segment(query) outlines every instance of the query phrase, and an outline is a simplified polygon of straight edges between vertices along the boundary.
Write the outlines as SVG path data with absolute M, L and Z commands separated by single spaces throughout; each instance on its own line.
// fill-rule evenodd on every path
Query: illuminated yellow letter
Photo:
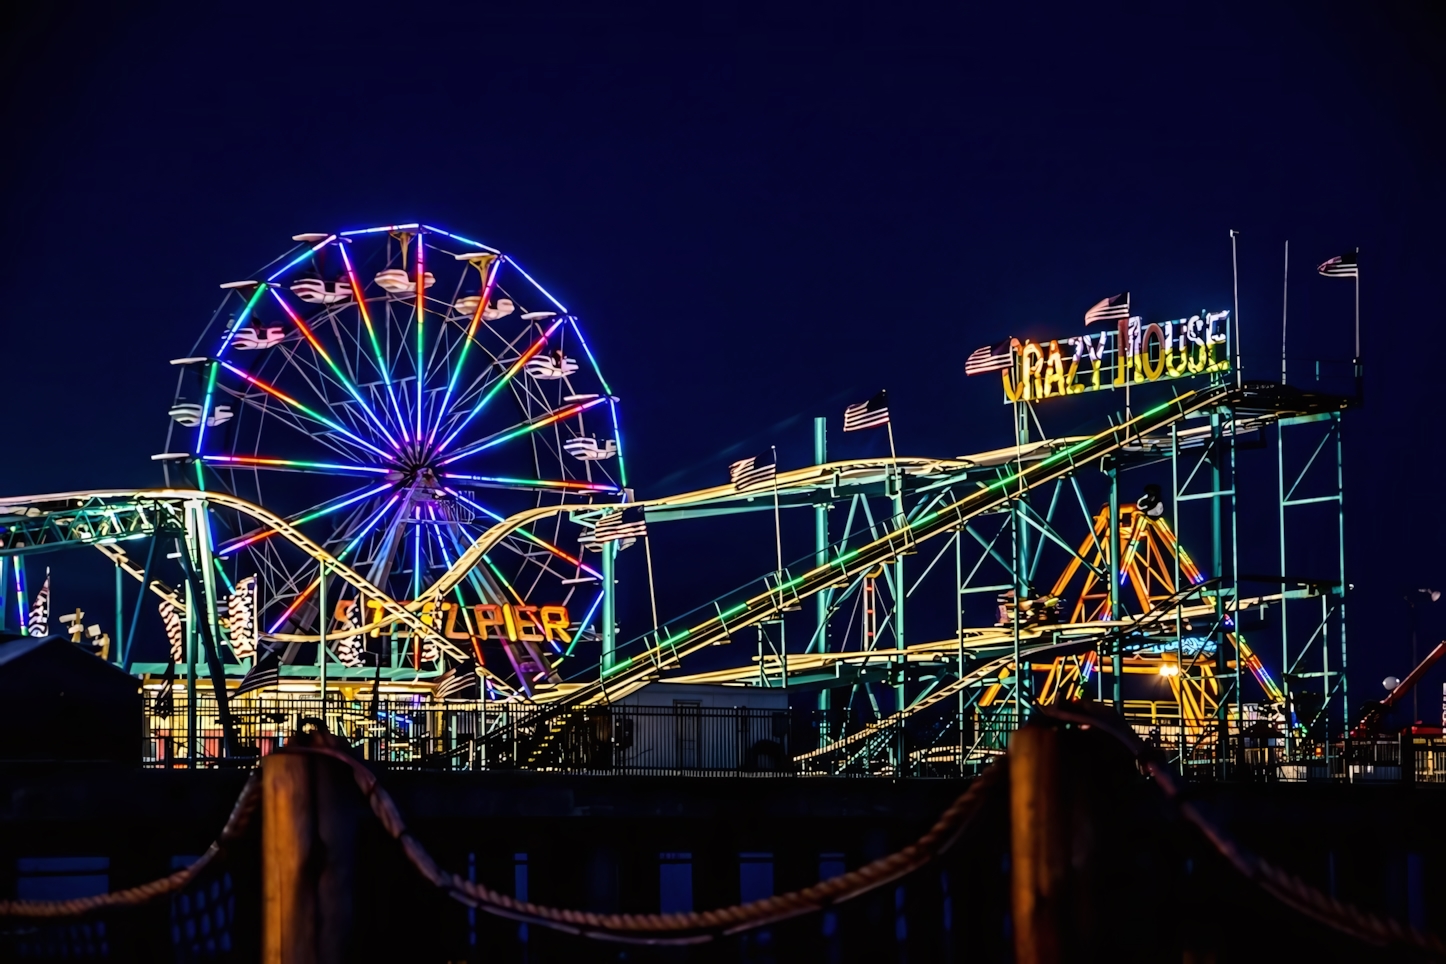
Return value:
M 540 618 L 543 631 L 547 640 L 551 641 L 555 635 L 564 644 L 571 644 L 571 637 L 568 631 L 570 620 L 567 607 L 559 605 L 547 605 L 540 608 Z
M 1021 377 L 1024 384 L 1024 399 L 1028 401 L 1042 396 L 1042 386 L 1040 376 L 1044 361 L 1044 353 L 1038 344 L 1032 341 L 1027 341 L 1024 345 L 1021 355 Z
M 1065 377 L 1063 360 L 1057 340 L 1051 340 L 1049 347 L 1047 361 L 1044 366 L 1044 373 L 1042 379 L 1042 397 L 1048 397 L 1067 394 L 1067 385 Z

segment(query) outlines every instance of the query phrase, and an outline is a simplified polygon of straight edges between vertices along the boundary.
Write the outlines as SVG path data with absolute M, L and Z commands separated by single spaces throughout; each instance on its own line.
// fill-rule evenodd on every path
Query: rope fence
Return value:
M 183 890 L 213 864 L 224 859 L 230 849 L 246 831 L 259 805 L 261 794 L 261 778 L 259 768 L 248 778 L 220 834 L 193 863 L 165 877 L 129 888 L 86 897 L 54 901 L 0 900 L 0 918 L 50 919 L 80 917 L 106 910 L 137 907 Z
M 951 849 L 990 800 L 1008 790 L 1008 759 L 1003 758 L 977 776 L 917 841 L 855 870 L 786 894 L 712 910 L 666 914 L 619 914 L 550 907 L 519 900 L 443 869 L 409 830 L 393 798 L 364 763 L 338 748 L 294 742 L 276 752 L 326 757 L 346 766 L 378 821 L 423 878 L 458 902 L 497 916 L 592 939 L 651 945 L 699 944 L 803 916 L 854 899 L 920 870 Z M 1037 707 L 1040 717 L 1085 729 L 1096 728 L 1122 744 L 1182 818 L 1194 827 L 1237 872 L 1282 904 L 1315 921 L 1370 945 L 1446 960 L 1446 944 L 1437 937 L 1334 898 L 1250 851 L 1217 825 L 1187 798 L 1183 781 L 1160 755 L 1112 712 L 1083 703 Z M 260 768 L 250 776 L 220 834 L 200 858 L 182 870 L 142 885 L 96 896 L 56 901 L 0 900 L 0 918 L 58 919 L 79 917 L 107 910 L 136 907 L 184 889 L 215 862 L 222 861 L 250 825 L 261 798 Z
M 1368 944 L 1383 948 L 1408 949 L 1446 959 L 1446 945 L 1436 936 L 1422 932 L 1393 919 L 1381 917 L 1334 898 L 1247 849 L 1201 812 L 1187 797 L 1182 779 L 1168 764 L 1160 752 L 1144 742 L 1119 716 L 1084 703 L 1070 703 L 1037 708 L 1039 713 L 1053 719 L 1085 727 L 1097 727 L 1127 747 L 1140 767 L 1151 777 L 1179 814 L 1197 829 L 1226 861 L 1269 895 L 1307 917 Z
M 641 944 L 696 944 L 781 922 L 856 898 L 926 866 L 954 844 L 995 790 L 1008 785 L 1003 761 L 983 772 L 945 811 L 925 834 L 912 844 L 850 872 L 806 888 L 752 902 L 707 911 L 667 914 L 606 914 L 548 907 L 521 901 L 441 869 L 408 830 L 392 798 L 363 764 L 341 751 L 323 747 L 297 747 L 292 751 L 329 757 L 347 765 L 378 819 L 422 876 L 457 901 L 499 916 L 590 938 Z

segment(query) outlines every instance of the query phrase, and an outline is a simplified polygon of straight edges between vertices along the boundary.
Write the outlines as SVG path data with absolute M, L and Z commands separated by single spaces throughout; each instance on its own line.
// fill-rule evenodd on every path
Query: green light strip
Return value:
M 804 582 L 810 574 L 806 573 L 788 581 L 760 596 L 735 606 L 677 635 L 670 635 L 667 640 L 659 641 L 648 652 L 660 651 L 665 644 L 671 645 L 692 635 L 702 633 L 715 622 L 724 629 L 723 620 L 749 609 L 755 602 L 769 602 L 777 595 Z M 1039 463 L 1040 467 L 1070 456 L 1084 448 L 1107 437 L 1116 438 L 1117 428 L 1077 443 Z M 934 511 L 905 526 L 906 529 L 917 530 L 949 511 L 957 511 L 957 504 L 942 510 Z M 1188 393 L 1152 409 L 1126 424 L 1136 424 L 1166 410 L 1192 393 Z M 1028 475 L 1028 469 L 996 481 L 984 487 L 984 492 L 1012 484 Z M 831 565 L 843 566 L 859 555 L 865 546 L 840 554 Z M 631 657 L 600 674 L 603 678 L 625 670 L 634 662 Z M 892 548 L 891 535 L 875 542 L 885 542 Z

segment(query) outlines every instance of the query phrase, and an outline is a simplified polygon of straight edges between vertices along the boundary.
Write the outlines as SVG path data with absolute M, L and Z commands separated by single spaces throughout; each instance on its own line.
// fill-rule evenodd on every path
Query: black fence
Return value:
M 976 774 L 1004 753 L 1013 728 L 1011 719 L 989 721 L 949 714 L 884 723 L 848 710 L 724 708 L 683 705 L 667 706 L 615 705 L 561 710 L 501 703 L 406 700 L 328 702 L 277 695 L 233 705 L 230 748 L 213 700 L 198 699 L 196 739 L 187 739 L 184 705 L 165 718 L 148 708 L 144 762 L 148 767 L 245 767 L 284 744 L 295 732 L 319 725 L 351 742 L 365 759 L 392 769 L 503 770 L 651 775 L 954 777 Z M 1172 726 L 1141 720 L 1135 730 L 1191 779 L 1263 782 L 1397 782 L 1446 783 L 1446 739 L 1410 735 L 1385 740 L 1314 742 L 1277 736 L 1255 737 L 1207 726 Z

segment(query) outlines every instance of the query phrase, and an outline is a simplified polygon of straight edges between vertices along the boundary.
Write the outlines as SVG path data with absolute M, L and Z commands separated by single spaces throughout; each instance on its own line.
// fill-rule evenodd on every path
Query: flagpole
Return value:
M 1235 355 L 1236 387 L 1240 388 L 1243 384 L 1241 354 L 1241 342 L 1238 293 L 1238 275 L 1237 240 L 1239 232 L 1231 228 L 1229 232 L 1232 246 L 1232 272 L 1233 306 L 1234 315 L 1233 322 L 1235 341 Z
M 1287 380 L 1287 332 L 1288 298 L 1289 246 L 1289 242 L 1287 238 L 1284 248 L 1284 267 L 1282 313 L 1282 340 L 1281 373 L 1281 385 L 1285 384 Z
M 892 423 L 891 419 L 885 423 L 887 431 L 890 449 L 890 456 L 897 489 L 898 487 L 898 463 L 894 438 L 892 430 Z
M 892 430 L 892 420 L 891 415 L 885 422 L 889 444 L 892 473 L 894 477 L 894 490 L 893 495 L 895 515 L 897 519 L 897 525 L 902 527 L 904 523 L 902 499 L 902 481 L 897 456 L 894 437 Z
M 781 610 L 784 603 L 782 589 L 782 577 L 783 569 L 782 562 L 780 509 L 777 482 L 777 467 L 776 446 L 770 446 L 773 457 L 772 489 L 774 506 L 776 553 L 776 571 L 775 575 L 776 583 L 779 587 L 779 598 L 778 605 Z
M 1361 353 L 1359 319 L 1359 277 L 1360 273 L 1359 258 L 1359 246 L 1356 250 L 1357 257 L 1356 259 L 1355 288 L 1355 357 L 1358 363 Z
M 1359 256 L 1359 247 L 1356 248 L 1355 283 L 1355 345 L 1354 362 L 1355 376 L 1357 383 L 1357 397 L 1363 396 L 1362 384 L 1363 378 L 1361 367 L 1361 351 L 1359 319 L 1360 315 L 1359 280 L 1360 273 Z
M 905 649 L 905 604 L 906 594 L 904 570 L 904 555 L 901 551 L 896 557 L 893 565 L 894 625 L 895 649 L 901 651 Z M 894 480 L 893 505 L 896 528 L 906 530 L 906 516 L 904 506 L 901 475 L 899 468 L 892 429 L 891 413 L 887 426 Z M 898 681 L 895 685 L 895 712 L 903 712 L 906 702 L 906 683 L 905 678 L 906 658 L 902 658 L 896 666 Z M 900 745 L 897 751 L 896 772 L 902 772 L 908 761 Z M 905 530 L 906 546 L 909 535 Z
M 661 647 L 661 641 L 659 637 L 659 624 L 654 583 L 653 567 L 650 546 L 650 537 L 645 531 L 643 538 L 645 549 L 645 553 L 655 645 L 658 650 L 658 665 L 662 664 Z

